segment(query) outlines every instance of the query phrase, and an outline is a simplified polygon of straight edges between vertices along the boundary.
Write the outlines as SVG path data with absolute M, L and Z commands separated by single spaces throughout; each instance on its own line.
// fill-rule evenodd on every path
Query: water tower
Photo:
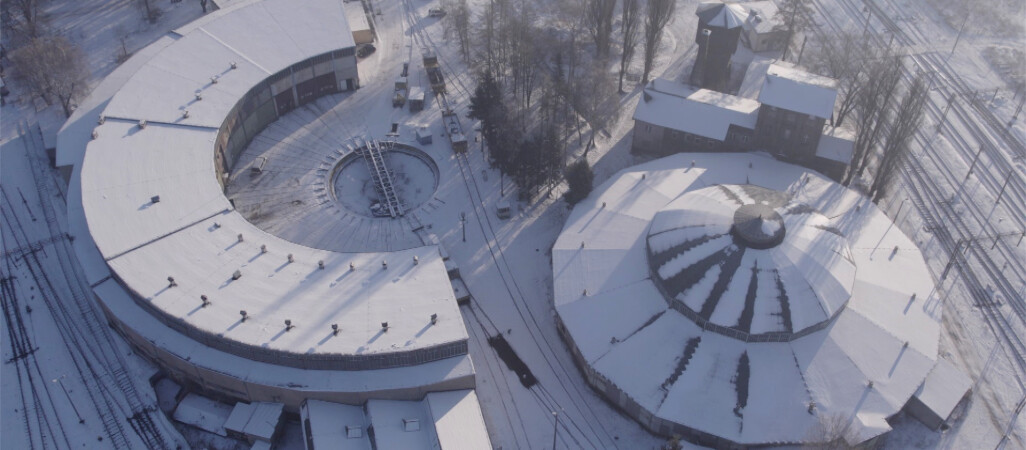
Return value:
M 704 2 L 697 5 L 696 14 L 700 20 L 696 35 L 696 41 L 699 47 L 697 59 L 689 79 L 690 84 L 713 90 L 722 90 L 729 78 L 731 57 L 736 50 L 747 14 L 744 8 L 736 4 L 717 2 Z

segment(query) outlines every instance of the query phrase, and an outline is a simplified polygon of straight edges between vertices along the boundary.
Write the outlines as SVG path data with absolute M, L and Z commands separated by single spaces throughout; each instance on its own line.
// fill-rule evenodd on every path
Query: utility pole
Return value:
M 558 427 L 558 423 L 559 417 L 557 412 L 552 410 L 552 414 L 554 418 L 554 424 L 553 439 L 552 450 L 556 450 L 557 438 Z
M 786 61 L 788 51 L 790 47 L 793 36 L 795 24 L 795 19 L 798 7 L 794 6 L 791 13 L 790 24 L 788 28 L 788 32 L 787 39 L 785 43 L 785 48 L 781 60 Z
M 807 35 L 803 36 L 803 40 L 800 49 L 796 65 L 800 65 L 802 57 L 807 40 Z
M 953 92 L 949 95 L 947 104 L 944 110 L 940 119 L 937 124 L 936 129 L 939 130 L 943 125 L 945 123 L 946 117 L 950 109 L 955 98 L 955 93 Z
M 961 239 L 957 244 L 955 248 L 951 253 L 951 256 L 948 263 L 942 273 L 940 277 L 941 281 L 945 280 L 950 270 L 954 264 L 957 256 L 960 250 L 962 245 L 965 241 Z
M 969 14 L 967 14 L 962 23 L 959 30 L 957 36 L 956 34 L 956 39 L 952 48 L 951 53 L 949 56 L 953 54 L 956 48 L 958 43 L 959 43 L 960 37 L 968 20 L 969 16 Z
M 867 35 L 872 15 L 872 11 L 867 4 L 866 0 L 863 0 L 864 6 L 863 10 L 868 13 L 867 14 L 865 26 L 863 32 L 863 39 Z
M 466 223 L 466 219 L 465 212 L 461 212 L 460 215 L 460 219 L 462 227 L 462 241 L 466 243 L 466 229 L 465 225 Z
M 73 410 L 78 418 L 80 424 L 84 424 L 85 421 L 80 414 L 70 396 L 68 392 L 63 384 L 62 379 L 66 377 L 66 375 L 61 375 L 61 376 L 52 380 L 52 382 L 55 382 L 59 384 Z
M 981 143 L 980 148 L 975 156 L 973 161 L 965 178 L 964 181 L 967 181 L 973 172 L 974 168 L 983 149 L 983 145 Z M 999 198 L 1000 200 L 1000 195 Z
M 995 202 L 996 203 L 1000 202 L 1001 199 L 1009 183 L 1014 172 L 1015 171 L 1010 171 Z

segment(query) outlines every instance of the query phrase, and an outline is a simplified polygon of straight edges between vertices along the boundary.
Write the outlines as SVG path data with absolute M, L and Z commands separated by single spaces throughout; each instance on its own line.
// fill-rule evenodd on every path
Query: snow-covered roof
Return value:
M 477 395 L 474 390 L 460 390 L 458 391 L 434 392 L 426 394 L 425 401 L 434 422 L 434 426 L 439 443 L 442 449 L 451 450 L 468 450 L 487 449 L 492 448 Z
M 855 137 L 854 133 L 846 128 L 842 128 L 826 126 L 816 151 L 816 156 L 822 158 L 847 164 L 851 162 Z
M 81 167 L 81 211 L 95 246 L 118 280 L 154 313 L 195 337 L 213 339 L 252 355 L 252 351 L 317 355 L 321 359 L 338 359 L 457 346 L 468 338 L 437 246 L 419 245 L 395 252 L 342 253 L 299 245 L 265 232 L 242 217 L 224 195 L 213 164 L 217 131 L 232 107 L 258 82 L 300 60 L 353 44 L 341 3 L 335 0 L 305 0 L 300 7 L 287 0 L 248 2 L 207 16 L 191 26 L 180 29 L 181 37 L 148 57 L 113 96 L 103 113 L 106 118 L 95 130 L 96 138 L 89 141 Z M 102 279 L 102 270 L 92 270 L 90 278 Z M 202 306 L 201 296 L 207 296 L 210 305 Z M 331 324 L 339 325 L 338 335 L 332 333 Z M 216 85 L 209 82 L 212 75 L 220 77 Z M 437 323 L 431 324 L 431 314 L 437 314 Z M 194 98 L 198 88 L 203 100 Z
M 777 16 L 778 10 L 776 3 L 770 0 L 765 0 L 761 1 L 747 2 L 738 5 L 747 10 L 747 16 L 744 25 L 745 30 L 753 30 L 757 33 L 769 33 L 779 26 L 783 25 Z
M 310 427 L 307 431 L 316 448 L 372 448 L 368 427 L 373 429 L 373 446 L 377 448 L 468 450 L 490 449 L 491 445 L 477 395 L 473 389 L 427 393 L 421 401 L 376 400 L 368 400 L 364 408 L 316 400 L 307 400 L 300 412 L 304 419 L 309 419 Z
M 302 418 L 309 421 L 310 427 L 304 429 L 304 434 L 309 433 L 306 438 L 313 443 L 313 448 L 338 448 L 370 450 L 372 448 L 367 428 L 369 424 L 362 407 L 315 400 L 307 400 L 301 410 Z
M 832 115 L 837 93 L 838 80 L 813 74 L 802 70 L 788 63 L 776 62 L 767 69 L 766 77 L 757 100 L 764 104 L 821 118 L 828 118 Z
M 942 420 L 946 420 L 960 401 L 968 392 L 972 385 L 972 380 L 945 359 L 940 358 L 923 383 L 916 391 L 915 397 Z
M 189 393 L 178 403 L 173 416 L 175 420 L 221 436 L 227 435 L 224 425 L 233 410 L 231 406 L 202 396 L 194 393 Z
M 701 2 L 696 9 L 696 14 L 702 24 L 729 29 L 743 26 L 748 14 L 744 8 L 734 3 L 710 2 Z
M 473 388 L 474 368 L 469 355 L 461 355 L 416 365 L 384 369 L 356 370 L 303 369 L 258 361 L 217 349 L 177 332 L 155 317 L 132 298 L 116 280 L 109 278 L 98 283 L 92 290 L 103 301 L 104 307 L 125 324 L 130 324 L 131 330 L 172 358 L 185 361 L 202 370 L 242 380 L 251 385 L 304 390 L 311 393 L 341 392 L 354 394 L 359 398 L 388 395 L 404 398 L 411 393 L 420 393 L 422 389 L 457 388 Z
M 350 28 L 355 32 L 364 31 L 368 31 L 372 29 L 368 21 L 361 1 L 349 0 L 347 1 L 343 1 L 343 5 Z
M 781 335 L 797 333 L 831 318 L 849 299 L 855 275 L 855 269 L 846 237 L 837 230 L 830 220 L 807 205 L 792 200 L 789 194 L 751 185 L 717 185 L 687 192 L 668 204 L 653 217 L 647 240 L 648 257 L 654 280 L 669 300 L 710 322 L 747 335 Z
M 940 304 L 921 253 L 870 201 L 814 172 L 758 154 L 707 154 L 687 153 L 664 158 L 620 171 L 575 207 L 553 248 L 554 298 L 557 312 L 586 364 L 652 415 L 741 444 L 796 444 L 816 438 L 810 432 L 820 421 L 840 417 L 849 422 L 853 444 L 890 430 L 885 419 L 900 411 L 934 366 L 937 356 Z M 777 236 L 773 220 L 758 221 L 759 214 L 742 214 L 757 233 L 733 237 L 729 230 L 739 222 L 726 222 L 746 205 L 761 205 L 764 200 L 781 218 L 785 233 L 780 243 L 768 249 L 748 248 L 732 263 L 698 256 L 748 244 L 746 240 Z M 660 280 L 659 267 L 692 266 L 680 276 L 698 278 L 691 295 L 666 297 L 665 286 L 684 279 Z M 780 330 L 789 320 L 795 332 L 779 342 L 759 342 L 734 331 Z M 696 290 L 702 287 L 720 299 L 713 304 Z M 703 327 L 695 320 L 706 313 L 710 325 Z M 792 263 L 796 271 L 776 279 Z M 737 387 L 747 372 L 747 390 Z
M 638 103 L 633 118 L 638 121 L 713 139 L 724 140 L 731 124 L 754 130 L 757 118 L 759 103 L 752 100 L 704 89 L 696 89 L 667 80 L 655 79 L 644 90 L 643 97 Z
M 226 430 L 236 432 L 244 435 L 269 441 L 274 437 L 284 408 L 284 404 L 278 403 L 260 402 L 248 403 L 238 402 L 223 425 Z
M 112 98 L 104 113 L 110 117 L 204 127 L 218 128 L 239 99 L 255 84 L 297 62 L 329 51 L 355 46 L 341 2 L 334 0 L 304 0 L 300 8 L 293 2 L 281 0 L 266 0 L 247 4 L 179 29 L 184 34 L 172 44 L 161 50 L 159 55 L 146 61 Z M 201 94 L 202 100 L 196 100 L 196 94 Z M 189 117 L 182 117 L 187 109 Z
M 367 402 L 366 407 L 367 415 L 374 428 L 374 438 L 377 448 L 387 449 L 434 450 L 439 448 L 438 438 L 433 425 L 433 421 L 426 407 L 422 402 L 418 402 L 372 399 Z
M 767 72 L 772 64 L 776 63 L 777 60 L 756 55 L 748 65 L 741 85 L 738 92 L 738 96 L 754 100 L 758 100 L 760 92 L 765 82 Z

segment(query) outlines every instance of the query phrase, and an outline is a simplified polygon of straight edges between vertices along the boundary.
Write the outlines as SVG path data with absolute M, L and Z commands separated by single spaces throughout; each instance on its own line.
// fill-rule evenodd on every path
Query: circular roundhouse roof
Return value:
M 840 310 L 850 297 L 856 271 L 846 238 L 827 218 L 808 205 L 796 202 L 789 193 L 747 185 L 719 185 L 686 192 L 656 213 L 647 237 L 648 258 L 653 280 L 671 306 L 682 311 L 701 326 L 708 322 L 731 330 L 730 335 L 749 340 L 754 334 L 777 340 L 790 340 L 799 332 L 824 323 Z M 755 314 L 756 308 L 780 310 L 777 315 Z
M 821 423 L 846 420 L 848 444 L 857 444 L 891 429 L 885 420 L 901 410 L 936 364 L 941 304 L 933 292 L 932 279 L 917 247 L 867 199 L 802 167 L 786 164 L 761 154 L 686 154 L 675 155 L 632 167 L 614 175 L 574 208 L 553 248 L 554 304 L 563 333 L 596 389 L 654 431 L 685 436 L 715 436 L 719 445 L 792 445 L 823 440 L 815 433 Z

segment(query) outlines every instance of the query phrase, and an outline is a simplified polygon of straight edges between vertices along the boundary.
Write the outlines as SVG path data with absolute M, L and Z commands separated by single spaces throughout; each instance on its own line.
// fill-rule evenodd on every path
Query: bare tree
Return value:
M 850 426 L 852 420 L 841 414 L 831 414 L 829 415 L 817 415 L 818 423 L 809 430 L 805 440 L 809 443 L 802 447 L 806 448 L 820 450 L 848 450 L 853 447 L 847 443 L 849 440 L 854 441 L 858 440 L 855 430 Z
M 471 12 L 468 5 L 467 0 L 447 0 L 443 3 L 447 12 L 444 22 L 445 30 L 447 36 L 455 36 L 457 42 L 464 61 L 469 61 L 471 48 L 470 27 Z
M 779 4 L 777 16 L 781 24 L 777 29 L 782 29 L 787 31 L 784 54 L 782 59 L 786 59 L 788 50 L 794 41 L 796 36 L 815 24 L 811 7 L 811 3 L 806 0 L 782 0 Z
M 588 0 L 587 15 L 586 15 L 588 27 L 596 46 L 596 54 L 600 60 L 608 57 L 609 53 L 612 31 L 612 26 L 616 0 Z
M 832 122 L 833 126 L 840 126 L 844 120 L 854 109 L 856 100 L 862 88 L 867 81 L 867 60 L 881 56 L 882 52 L 871 43 L 865 42 L 855 34 L 846 32 L 822 37 L 818 46 L 813 49 L 808 60 L 810 69 L 814 72 L 839 80 L 838 93 L 839 101 Z
M 623 94 L 623 82 L 625 74 L 633 58 L 636 48 L 639 30 L 638 27 L 639 0 L 623 0 L 621 15 L 622 47 L 618 81 L 618 91 Z
M 75 99 L 86 92 L 86 82 L 88 73 L 84 57 L 80 48 L 73 45 L 62 36 L 44 36 L 33 40 L 11 54 L 11 60 L 18 69 L 18 73 L 26 82 L 35 95 L 39 95 L 49 106 L 55 100 L 60 103 L 66 116 L 70 116 L 73 110 L 72 105 Z
M 614 88 L 612 75 L 601 62 L 596 62 L 589 67 L 578 84 L 573 97 L 574 108 L 591 129 L 590 137 L 585 149 L 585 156 L 595 144 L 596 134 L 604 130 L 607 125 L 616 117 L 619 111 L 620 99 Z
M 647 84 L 661 40 L 663 30 L 672 18 L 675 8 L 675 0 L 649 0 L 646 7 L 646 11 L 644 33 L 645 38 L 642 83 Z
M 900 56 L 885 55 L 883 57 L 865 61 L 866 67 L 865 79 L 856 98 L 852 112 L 855 120 L 855 138 L 852 162 L 842 184 L 847 186 L 855 179 L 861 177 L 870 161 L 873 151 L 877 146 L 890 120 L 891 106 L 895 92 L 902 76 L 902 65 Z
M 41 36 L 44 32 L 44 19 L 40 9 L 41 0 L 5 0 L 2 4 L 4 19 L 3 27 L 14 33 L 14 37 L 18 37 L 28 40 Z
M 127 42 L 130 32 L 126 29 L 124 25 L 117 25 L 114 31 L 121 45 L 121 48 L 115 59 L 119 64 L 127 60 L 131 55 L 127 47 Z
M 881 199 L 885 197 L 892 181 L 909 152 L 909 142 L 919 129 L 922 122 L 923 111 L 928 97 L 928 87 L 924 76 L 920 75 L 913 80 L 894 114 L 894 118 L 891 122 L 886 141 L 881 151 L 882 157 L 869 192 L 874 203 L 878 203 Z
M 200 6 L 201 4 L 202 11 L 204 14 L 207 13 L 207 8 L 208 0 L 199 0 Z

